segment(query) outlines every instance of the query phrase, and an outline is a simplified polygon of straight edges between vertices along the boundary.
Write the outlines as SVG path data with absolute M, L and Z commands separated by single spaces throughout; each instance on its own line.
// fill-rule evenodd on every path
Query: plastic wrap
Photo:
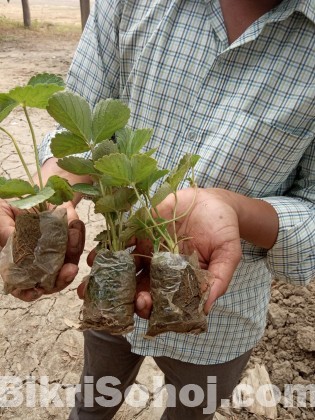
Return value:
M 16 221 L 16 230 L 9 238 L 5 246 L 0 253 L 0 272 L 3 282 L 3 292 L 7 294 L 12 292 L 16 288 L 23 289 L 27 289 L 40 286 L 48 292 L 54 288 L 56 278 L 63 264 L 67 246 L 68 234 L 67 214 L 65 209 L 57 209 L 53 211 L 46 211 L 38 214 L 32 213 L 27 213 L 17 216 Z
M 134 320 L 134 301 L 136 289 L 136 268 L 133 258 L 128 251 L 122 251 L 112 252 L 108 250 L 102 250 L 97 255 L 94 260 L 91 272 L 88 278 L 88 285 L 85 294 L 84 303 L 81 312 L 81 322 L 80 329 L 83 330 L 87 329 L 102 330 L 112 334 L 124 334 L 133 330 Z
M 153 309 L 149 320 L 149 324 L 146 336 L 153 337 L 163 332 L 172 331 L 180 333 L 187 333 L 198 334 L 207 331 L 207 319 L 203 309 L 204 304 L 209 295 L 210 289 L 209 276 L 209 272 L 198 268 L 198 262 L 195 258 L 166 252 L 155 253 L 151 262 L 150 285 L 153 302 Z M 201 293 L 201 284 L 205 285 L 205 292 Z

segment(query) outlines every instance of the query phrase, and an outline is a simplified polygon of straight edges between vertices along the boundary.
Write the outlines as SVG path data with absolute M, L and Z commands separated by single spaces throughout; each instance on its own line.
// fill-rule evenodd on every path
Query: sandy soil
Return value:
M 29 305 L 8 296 L 0 296 L 0 375 L 19 377 L 22 381 L 16 384 L 12 378 L 12 387 L 20 389 L 22 401 L 11 400 L 12 407 L 0 409 L 0 418 L 4 420 L 13 419 L 66 419 L 74 389 L 74 384 L 78 383 L 82 364 L 83 345 L 81 333 L 76 330 L 81 303 L 76 295 L 75 289 L 88 270 L 85 260 L 88 250 L 92 249 L 94 233 L 102 228 L 101 221 L 94 217 L 88 202 L 79 205 L 79 213 L 87 227 L 87 243 L 77 279 L 71 287 L 57 295 L 43 298 Z M 40 19 L 33 30 L 27 30 L 10 24 L 3 17 L 21 20 L 21 2 L 13 0 L 8 5 L 6 0 L 0 0 L 0 92 L 6 91 L 15 85 L 25 83 L 34 74 L 45 71 L 65 75 L 80 35 L 79 1 L 71 0 L 49 2 L 38 0 L 31 1 L 32 19 Z M 305 288 L 298 288 L 276 281 L 273 286 L 268 324 L 265 336 L 255 350 L 248 366 L 265 365 L 273 383 L 283 390 L 284 384 L 289 383 L 315 386 L 315 282 Z M 161 374 L 152 360 L 148 359 L 136 381 L 149 389 L 150 398 L 144 407 L 123 406 L 115 419 L 159 419 L 162 410 L 151 405 L 155 394 L 152 385 L 152 376 Z M 8 139 L 0 134 L 0 176 L 23 177 L 23 172 Z M 6 121 L 6 126 L 19 140 L 26 159 L 30 158 L 30 139 L 22 113 L 16 110 Z M 311 407 L 309 397 L 306 407 L 285 407 L 285 400 L 281 400 L 277 407 L 277 419 L 314 419 L 315 396 Z M 216 419 L 267 419 L 266 415 L 249 413 L 246 409 L 239 410 L 226 408 L 218 413 Z M 53 121 L 43 112 L 35 111 L 31 113 L 38 139 L 54 127 Z M 48 376 L 46 385 L 47 393 L 45 407 L 40 407 L 39 379 Z M 51 22 L 66 23 L 66 27 L 57 28 L 51 23 L 41 23 L 43 17 Z M 0 402 L 4 391 L 0 381 Z M 36 401 L 31 400 L 32 390 L 35 390 Z M 11 398 L 7 392 L 6 399 Z

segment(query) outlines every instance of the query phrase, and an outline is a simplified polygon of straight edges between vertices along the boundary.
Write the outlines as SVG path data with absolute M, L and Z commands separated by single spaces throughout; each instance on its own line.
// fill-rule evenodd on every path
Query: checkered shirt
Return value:
M 148 322 L 136 316 L 136 329 L 127 336 L 134 353 L 155 356 L 165 356 L 197 364 L 222 363 L 237 357 L 256 345 L 264 331 L 272 277 L 305 286 L 315 275 L 315 101 L 315 5 L 313 0 L 284 0 L 275 8 L 258 19 L 235 41 L 229 45 L 218 0 L 96 0 L 94 9 L 89 19 L 70 68 L 67 81 L 68 88 L 86 98 L 92 107 L 102 98 L 112 97 L 122 99 L 131 109 L 130 125 L 134 128 L 153 127 L 154 134 L 147 147 L 158 148 L 155 156 L 163 167 L 172 168 L 186 152 L 195 153 L 201 156 L 195 170 L 198 187 L 221 187 L 252 197 L 265 200 L 273 205 L 279 216 L 280 228 L 276 244 L 268 252 L 242 240 L 243 255 L 226 294 L 218 299 L 208 316 L 209 332 L 198 335 L 164 333 L 151 340 L 143 338 Z M 52 156 L 49 147 L 51 135 L 47 135 L 40 148 L 42 162 Z

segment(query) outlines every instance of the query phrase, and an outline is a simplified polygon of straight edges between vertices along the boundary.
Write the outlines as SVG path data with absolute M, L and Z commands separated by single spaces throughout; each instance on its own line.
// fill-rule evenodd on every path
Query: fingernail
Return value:
M 69 229 L 70 228 L 81 230 L 82 224 L 80 221 L 81 220 L 76 220 L 72 221 L 69 225 Z

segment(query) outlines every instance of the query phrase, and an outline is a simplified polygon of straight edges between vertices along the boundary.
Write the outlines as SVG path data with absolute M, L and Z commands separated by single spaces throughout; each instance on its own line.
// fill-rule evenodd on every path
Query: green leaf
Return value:
M 169 173 L 169 171 L 167 170 L 162 170 L 158 169 L 154 171 L 144 180 L 144 181 L 138 184 L 137 183 L 137 188 L 138 188 L 143 191 L 148 192 L 149 192 L 150 189 L 155 182 Z
M 56 205 L 60 205 L 65 202 L 72 200 L 73 196 L 73 192 L 71 187 L 68 182 L 64 179 L 56 175 L 53 175 L 47 180 L 46 187 L 51 187 L 55 192 L 55 194 L 48 199 L 49 203 Z
M 151 157 L 144 155 L 135 155 L 130 159 L 125 155 L 120 153 L 102 157 L 102 158 L 95 162 L 95 168 L 104 174 L 112 177 L 115 186 L 125 186 L 138 183 L 145 180 L 156 169 L 157 162 Z
M 36 194 L 36 192 L 34 188 L 29 182 L 22 180 L 19 179 L 5 180 L 5 178 L 1 177 L 0 184 L 0 198 L 6 199 L 10 198 L 21 197 L 27 194 Z
M 89 184 L 82 183 L 79 183 L 72 185 L 72 190 L 75 192 L 77 192 L 89 197 L 99 197 L 101 194 L 100 190 L 96 187 Z
M 13 99 L 7 94 L 1 93 L 0 96 L 0 122 L 4 120 L 10 113 L 18 104 L 18 102 Z
M 84 159 L 84 158 L 69 156 L 71 157 L 66 157 L 62 159 L 58 160 L 58 166 L 67 171 L 71 173 L 79 175 L 94 174 L 97 172 L 93 166 L 93 162 L 89 159 Z
M 92 130 L 93 136 L 93 140 L 94 144 L 101 142 L 102 140 L 109 139 L 116 131 L 120 129 L 126 125 L 129 119 L 130 115 L 130 111 L 128 107 L 124 103 L 119 100 L 111 99 L 107 99 L 105 100 L 101 100 L 96 106 L 93 112 Z
M 32 107 L 43 109 L 47 108 L 49 98 L 55 93 L 63 89 L 63 87 L 53 84 L 46 84 L 48 85 L 41 84 L 33 85 L 20 86 L 10 90 L 8 94 L 12 100 L 23 106 Z
M 154 154 L 158 149 L 159 148 L 154 148 L 150 149 L 143 154 L 150 156 Z
M 146 231 L 149 225 L 152 225 L 146 209 L 143 207 L 138 209 L 134 215 L 129 218 L 122 233 L 121 238 L 122 242 L 126 242 L 134 236 L 141 238 L 147 237 Z
M 105 242 L 107 240 L 108 236 L 107 230 L 103 230 L 103 231 L 98 233 L 96 237 L 95 236 L 94 241 L 101 242 Z
M 155 207 L 165 199 L 169 194 L 174 193 L 174 191 L 170 184 L 168 182 L 164 182 L 158 189 L 154 195 L 150 200 L 152 207 Z
M 129 188 L 125 187 L 126 188 L 120 188 L 109 195 L 104 196 L 98 200 L 95 204 L 95 212 L 103 214 L 107 213 L 118 212 L 124 212 L 129 211 L 131 207 L 136 201 L 136 196 L 133 190 Z
M 51 97 L 47 109 L 48 113 L 62 126 L 76 135 L 84 139 L 89 144 L 91 137 L 91 127 L 92 119 L 90 106 L 86 100 L 78 95 L 67 91 L 56 93 Z
M 51 145 L 51 150 L 55 158 L 60 158 L 75 154 L 86 152 L 90 150 L 90 148 L 86 141 L 82 138 L 68 131 L 64 131 L 54 134 L 56 135 L 52 138 Z
M 130 180 L 132 176 L 131 171 L 131 165 L 130 161 L 126 155 L 117 153 L 110 155 L 104 156 L 100 159 L 96 161 L 94 165 L 97 170 L 108 176 L 112 179 L 113 184 L 110 185 L 117 186 L 126 186 L 130 184 Z
M 45 73 L 41 73 L 34 76 L 29 80 L 28 85 L 34 86 L 38 84 L 52 84 L 57 85 L 63 87 L 65 86 L 63 79 L 59 76 L 54 74 Z
M 28 209 L 38 205 L 38 204 L 42 203 L 50 198 L 55 192 L 51 187 L 46 187 L 41 190 L 35 195 L 29 196 L 25 198 L 18 200 L 9 202 L 11 203 L 9 204 L 21 209 Z
M 106 155 L 112 154 L 114 153 L 118 153 L 118 145 L 111 140 L 107 139 L 97 145 L 97 146 L 92 152 L 92 157 L 94 161 L 95 161 Z
M 152 136 L 154 130 L 145 128 L 143 129 L 139 129 L 135 131 L 127 127 L 125 127 L 117 132 L 116 135 L 117 142 L 120 152 L 125 154 L 129 157 L 131 157 L 135 154 L 139 153 L 141 149 L 149 140 Z
M 195 166 L 200 157 L 199 155 L 186 154 L 180 161 L 178 165 L 175 169 L 171 171 L 169 176 L 166 180 L 172 188 L 174 193 L 176 191 L 178 187 L 178 186 L 182 180 L 184 180 L 185 176 L 189 170 Z
M 131 182 L 136 184 L 143 181 L 152 175 L 152 173 L 156 171 L 157 169 L 157 164 L 156 160 L 149 156 L 145 155 L 133 155 L 131 158 L 131 165 L 132 175 Z

